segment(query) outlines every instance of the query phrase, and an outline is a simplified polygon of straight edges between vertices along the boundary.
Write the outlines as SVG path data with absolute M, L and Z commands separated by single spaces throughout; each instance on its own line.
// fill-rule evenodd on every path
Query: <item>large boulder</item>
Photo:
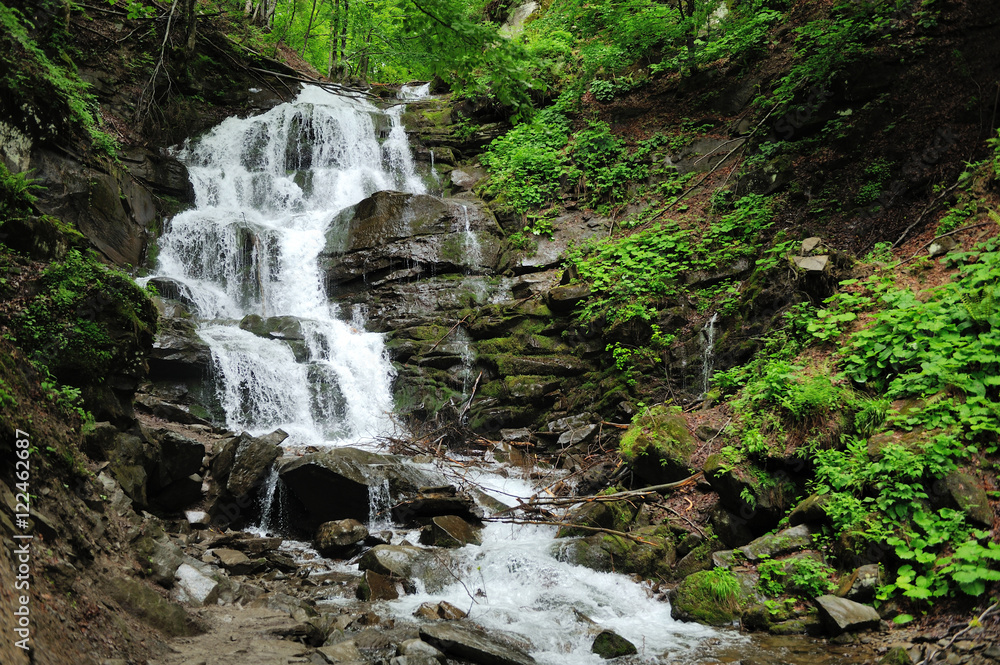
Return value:
M 282 452 L 280 445 L 288 435 L 280 429 L 261 437 L 254 437 L 245 432 L 216 444 L 210 464 L 210 469 L 213 482 L 207 509 L 215 522 L 222 523 L 241 523 L 252 517 L 254 501 L 264 484 L 272 467 Z
M 296 526 L 313 532 L 321 523 L 351 518 L 361 522 L 369 519 L 370 488 L 388 482 L 391 495 L 417 492 L 420 487 L 439 484 L 442 479 L 426 470 L 407 465 L 391 457 L 350 447 L 341 447 L 318 453 L 307 454 L 283 466 L 280 472 L 281 479 L 300 504 L 302 510 Z M 331 493 L 335 493 L 337 501 L 330 501 Z
M 687 460 L 696 450 L 695 440 L 687 428 L 687 423 L 679 408 L 672 408 L 662 405 L 657 405 L 645 411 L 629 428 L 622 437 L 620 446 L 624 457 L 632 463 L 635 474 L 651 485 L 673 482 L 690 476 L 692 472 Z
M 440 552 L 408 545 L 378 545 L 365 553 L 358 562 L 359 570 L 364 571 L 372 571 L 379 574 L 409 581 L 420 580 L 428 592 L 437 591 L 454 580 L 447 568 L 448 562 L 442 560 Z
M 204 443 L 181 435 L 173 431 L 164 429 L 147 433 L 147 439 L 155 439 L 159 446 L 160 451 L 157 464 L 149 486 L 151 506 L 169 512 L 180 510 L 198 502 L 202 496 L 202 480 L 201 473 L 206 450 Z
M 469 661 L 483 665 L 532 665 L 536 660 L 519 648 L 511 644 L 505 644 L 477 629 L 457 622 L 440 622 L 421 626 L 420 631 L 421 639 L 452 657 Z
M 204 379 L 210 372 L 212 359 L 209 347 L 197 334 L 194 323 L 190 319 L 176 318 L 165 318 L 160 320 L 158 330 L 149 355 L 150 379 L 154 381 L 186 379 Z
M 988 497 L 980 482 L 974 477 L 966 473 L 953 471 L 936 484 L 935 488 L 943 494 L 950 505 L 964 512 L 972 522 L 984 527 L 992 527 L 994 516 Z
M 845 632 L 853 632 L 875 628 L 879 625 L 880 617 L 874 608 L 843 598 L 831 595 L 816 597 L 815 601 L 821 619 L 828 630 L 835 635 Z
M 331 226 L 321 257 L 331 291 L 338 289 L 349 291 L 401 281 L 410 281 L 420 276 L 448 272 L 483 272 L 495 269 L 503 234 L 495 219 L 482 202 L 472 199 L 440 199 L 432 196 L 382 190 L 341 213 Z

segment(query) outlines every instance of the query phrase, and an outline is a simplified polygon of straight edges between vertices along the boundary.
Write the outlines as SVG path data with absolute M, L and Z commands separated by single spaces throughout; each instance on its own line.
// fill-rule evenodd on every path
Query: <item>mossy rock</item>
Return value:
M 607 660 L 630 655 L 638 654 L 638 651 L 635 645 L 626 639 L 611 631 L 606 630 L 599 633 L 595 638 L 590 651 Z
M 692 472 L 688 464 L 688 459 L 696 451 L 696 441 L 687 428 L 687 424 L 679 408 L 657 405 L 647 410 L 630 426 L 621 439 L 620 447 L 623 457 L 631 462 L 636 475 L 652 485 L 676 481 L 690 476 Z
M 719 569 L 695 573 L 685 578 L 675 590 L 671 600 L 671 617 L 677 620 L 693 621 L 713 626 L 730 626 L 740 617 L 742 609 L 746 602 L 740 583 L 731 572 Z
M 571 524 L 621 531 L 626 530 L 631 523 L 635 515 L 635 510 L 631 503 L 626 501 L 616 502 L 601 502 L 593 501 L 584 504 L 571 511 L 566 520 Z M 560 538 L 576 536 L 590 536 L 595 532 L 591 529 L 582 529 L 571 526 L 564 526 L 559 529 L 556 537 Z
M 630 535 L 640 538 L 644 542 L 606 534 L 603 538 L 602 548 L 610 554 L 615 570 L 622 573 L 637 574 L 648 579 L 666 579 L 670 577 L 676 557 L 675 545 L 668 527 L 647 527 L 630 532 Z
M 110 579 L 110 595 L 129 612 L 136 616 L 145 623 L 167 635 L 173 637 L 197 635 L 204 632 L 204 628 L 180 606 L 165 599 L 150 587 L 138 581 L 126 578 Z

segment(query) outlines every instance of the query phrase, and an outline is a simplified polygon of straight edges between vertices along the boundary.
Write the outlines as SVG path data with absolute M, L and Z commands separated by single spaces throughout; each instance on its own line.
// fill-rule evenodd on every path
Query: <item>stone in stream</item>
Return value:
M 323 523 L 318 529 L 314 540 L 314 544 L 318 552 L 325 557 L 336 558 L 343 558 L 356 550 L 358 544 L 364 541 L 369 535 L 367 528 L 360 522 L 354 518 Z
M 441 552 L 408 545 L 378 545 L 365 553 L 359 561 L 358 566 L 361 571 L 371 570 L 380 574 L 411 580 L 420 579 L 428 592 L 441 589 L 447 583 L 453 580 L 448 569 L 450 563 Z
M 441 601 L 435 604 L 428 602 L 422 603 L 413 614 L 414 617 L 423 618 L 430 620 L 455 620 L 465 618 L 468 616 L 466 612 L 446 601 Z
M 462 519 L 478 522 L 483 516 L 483 512 L 470 496 L 463 494 L 457 494 L 453 486 L 444 488 L 422 488 L 420 492 L 416 497 L 400 502 L 393 506 L 392 511 L 393 518 L 397 523 L 410 524 L 422 518 L 434 517 L 448 515 L 457 516 Z
M 815 599 L 819 614 L 824 624 L 831 633 L 835 635 L 845 632 L 851 632 L 875 628 L 879 625 L 880 617 L 874 608 L 849 600 L 831 595 L 824 595 Z
M 369 487 L 388 481 L 391 494 L 416 493 L 420 487 L 441 484 L 442 478 L 431 472 L 402 462 L 392 457 L 349 447 L 341 447 L 318 453 L 308 454 L 281 467 L 280 478 L 302 506 L 303 511 L 296 516 L 296 526 L 313 532 L 322 523 L 350 518 L 365 522 L 369 517 Z M 336 493 L 336 501 L 330 501 L 331 491 Z
M 421 626 L 419 635 L 422 639 L 451 657 L 468 660 L 481 665 L 531 665 L 536 662 L 531 656 L 516 646 L 501 643 L 492 637 L 477 629 L 454 622 L 445 622 Z
M 370 570 L 366 570 L 357 591 L 358 598 L 365 601 L 394 600 L 414 591 L 413 585 L 406 580 L 394 576 L 384 575 Z
M 432 518 L 430 525 L 421 531 L 420 544 L 442 547 L 460 547 L 468 544 L 481 545 L 482 541 L 479 533 L 479 529 L 463 519 L 455 515 L 445 515 Z
M 597 635 L 592 644 L 591 651 L 604 659 L 611 659 L 629 655 L 637 654 L 638 650 L 634 644 L 612 631 L 604 630 Z

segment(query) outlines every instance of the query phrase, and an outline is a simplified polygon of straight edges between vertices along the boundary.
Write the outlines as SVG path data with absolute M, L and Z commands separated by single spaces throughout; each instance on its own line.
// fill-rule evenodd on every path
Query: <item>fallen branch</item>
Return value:
M 468 400 L 459 413 L 459 423 L 464 422 L 465 417 L 471 407 L 484 372 L 481 371 L 478 376 L 475 382 Z
M 533 524 L 565 527 L 609 534 L 630 540 L 637 543 L 649 545 L 657 546 L 658 544 L 628 533 L 604 528 L 587 526 L 556 521 L 542 520 L 512 519 L 502 519 L 494 517 L 487 517 L 482 520 L 485 521 L 515 524 Z
M 920 247 L 914 255 L 899 264 L 901 266 L 914 260 L 919 255 L 921 251 L 933 244 L 938 239 L 956 234 L 960 232 L 984 226 L 989 226 L 992 222 L 981 222 L 956 229 L 950 232 L 938 235 L 933 238 L 925 244 Z
M 927 665 L 933 661 L 937 654 L 947 649 L 960 637 L 976 626 L 980 626 L 985 619 L 992 613 L 996 611 L 1000 607 L 1000 603 L 994 603 L 989 607 L 976 619 L 970 622 L 968 626 L 954 635 L 945 645 L 933 651 L 923 660 L 915 665 Z
M 704 174 L 701 179 L 683 192 L 667 205 L 658 213 L 651 218 L 647 223 L 654 221 L 679 202 L 688 194 L 700 185 L 723 164 L 728 160 L 731 155 L 749 143 L 750 139 L 770 116 L 772 115 L 779 105 L 775 105 L 771 110 L 750 133 L 746 135 L 744 142 L 737 146 L 723 157 L 715 166 Z
M 426 353 L 430 353 L 453 332 L 467 319 L 472 315 L 470 314 L 464 317 L 460 320 L 447 332 L 438 341 L 434 343 Z
M 615 502 L 635 498 L 647 497 L 654 494 L 658 495 L 665 491 L 693 484 L 703 473 L 699 472 L 689 477 L 672 483 L 662 484 L 634 490 L 629 490 L 612 494 L 560 497 L 533 497 L 526 500 L 519 500 L 519 505 L 510 507 L 506 511 L 530 508 L 542 506 L 564 506 L 595 502 L 599 503 L 606 502 Z
M 929 205 L 917 218 L 917 219 L 906 228 L 903 233 L 892 246 L 892 248 L 898 247 L 908 235 L 912 229 L 916 227 L 928 213 L 936 207 L 939 202 L 959 186 L 960 182 L 956 182 L 955 184 L 945 190 L 929 204 Z

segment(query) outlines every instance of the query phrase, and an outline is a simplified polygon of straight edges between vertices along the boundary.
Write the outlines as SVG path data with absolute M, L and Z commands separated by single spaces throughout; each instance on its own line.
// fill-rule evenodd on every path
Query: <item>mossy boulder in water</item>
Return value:
M 612 631 L 604 630 L 596 636 L 590 650 L 604 659 L 610 659 L 637 654 L 638 650 L 634 644 Z
M 631 462 L 636 475 L 651 484 L 669 483 L 692 475 L 688 460 L 695 450 L 695 440 L 688 430 L 686 421 L 678 408 L 658 405 L 648 409 L 636 419 L 623 436 L 620 445 L 622 455 Z

